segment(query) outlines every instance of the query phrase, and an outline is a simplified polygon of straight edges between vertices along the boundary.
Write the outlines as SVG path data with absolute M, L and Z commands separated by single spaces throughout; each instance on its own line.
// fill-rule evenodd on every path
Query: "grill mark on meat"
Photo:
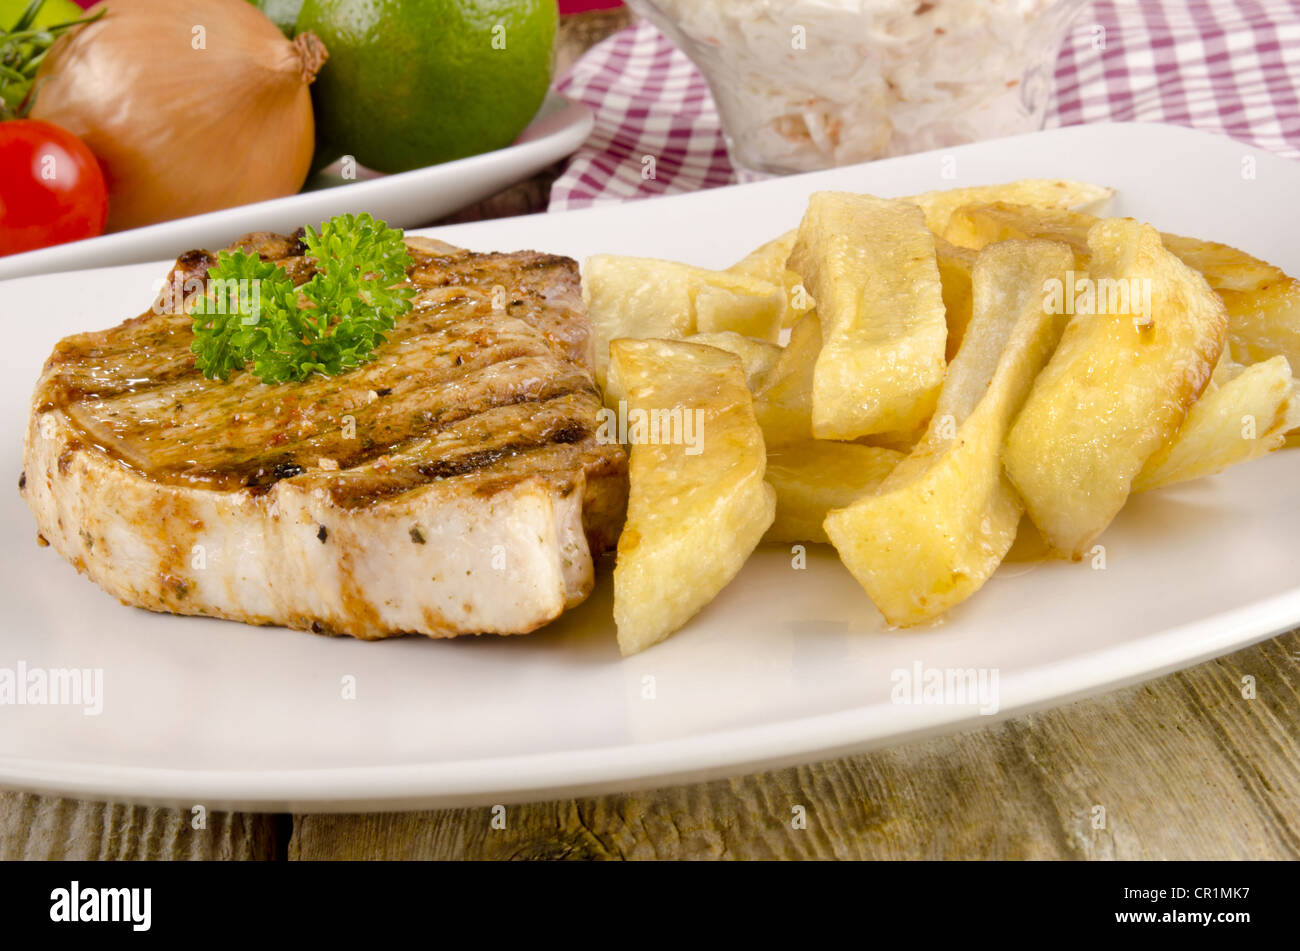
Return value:
M 227 383 L 205 380 L 193 364 L 191 319 L 183 312 L 148 313 L 107 331 L 77 335 L 60 342 L 48 362 L 41 408 L 63 410 L 94 444 L 125 466 L 164 483 L 220 489 L 241 489 L 256 498 L 286 478 L 322 486 L 341 507 L 359 507 L 433 482 L 466 476 L 481 480 L 475 491 L 491 494 L 523 477 L 551 473 L 562 490 L 571 492 L 574 463 L 591 478 L 607 478 L 621 468 L 621 453 L 590 438 L 601 401 L 589 374 L 590 347 L 572 259 L 534 252 L 478 254 L 414 238 L 408 279 L 416 289 L 413 310 L 402 318 L 372 363 L 333 379 L 314 377 L 300 384 L 265 386 L 238 372 Z M 249 234 L 232 245 L 280 264 L 299 283 L 315 272 L 300 232 L 289 237 L 267 233 Z M 183 254 L 168 280 L 204 277 L 217 258 L 203 250 Z M 316 466 L 322 458 L 343 471 L 324 473 Z M 503 308 L 498 289 L 508 288 Z
M 47 387 L 49 408 L 84 399 L 107 399 L 127 393 L 138 393 L 199 376 L 188 344 L 192 339 L 192 322 L 167 295 L 178 283 L 204 278 L 217 257 L 205 251 L 187 252 L 169 276 L 159 307 L 163 314 L 147 313 L 108 331 L 76 335 L 60 342 L 46 366 L 60 368 Z M 451 295 L 440 302 L 452 311 L 465 306 L 466 301 L 477 301 L 476 314 L 494 323 L 500 315 L 492 309 L 493 291 L 498 286 L 508 286 L 512 295 L 506 312 L 541 331 L 553 348 L 579 363 L 590 364 L 590 344 L 584 323 L 553 307 L 558 297 L 570 292 L 576 297 L 576 263 L 569 258 L 541 253 L 477 254 L 466 251 L 442 255 L 422 254 L 416 247 L 408 277 L 418 294 L 437 290 Z M 315 271 L 310 258 L 276 256 L 287 251 L 299 250 L 300 240 L 259 232 L 240 239 L 232 246 L 259 253 L 285 268 L 295 283 L 306 282 Z M 409 313 L 388 340 L 393 346 L 410 336 L 435 329 L 438 322 L 428 320 L 438 308 L 436 300 L 430 308 Z M 159 358 L 145 379 L 126 372 L 129 367 L 138 367 L 140 354 L 146 351 Z M 536 272 L 556 271 L 555 281 L 538 287 Z M 481 338 L 462 341 L 467 350 L 483 344 Z M 464 322 L 466 314 L 454 312 L 452 320 Z
M 476 398 L 430 410 L 419 402 L 412 407 L 394 404 L 392 410 L 378 411 L 371 406 L 354 409 L 351 414 L 357 439 L 344 438 L 344 432 L 328 413 L 325 431 L 311 436 L 266 446 L 262 440 L 251 450 L 241 442 L 208 447 L 208 459 L 200 465 L 166 462 L 185 450 L 185 443 L 161 448 L 153 466 L 139 460 L 123 459 L 127 464 L 165 480 L 216 487 L 267 487 L 282 479 L 296 477 L 323 457 L 333 459 L 344 469 L 368 464 L 382 456 L 402 453 L 412 444 L 431 435 L 473 423 L 475 417 L 511 406 L 551 404 L 573 396 L 586 397 L 589 403 L 599 398 L 586 373 L 577 372 L 540 382 L 538 386 L 524 391 L 487 388 Z M 222 431 L 174 434 L 188 445 L 222 437 Z M 228 430 L 230 419 L 221 418 L 217 430 Z M 93 428 L 96 422 L 92 418 L 82 428 Z M 421 393 L 408 394 L 420 401 Z M 74 419 L 79 419 L 79 411 L 72 412 Z
M 467 462 L 460 458 L 440 459 L 430 463 L 417 463 L 411 467 L 423 480 L 407 479 L 390 491 L 366 493 L 363 501 L 371 501 L 416 487 L 420 482 L 473 472 L 505 458 L 548 446 L 578 443 L 586 439 L 592 431 L 588 425 L 566 416 L 537 438 L 515 441 L 505 445 L 478 450 L 469 455 L 478 461 Z M 240 473 L 238 482 L 234 481 L 229 470 L 223 477 L 223 487 L 243 486 L 256 495 L 263 493 L 280 480 L 300 477 L 309 471 L 302 466 L 283 458 L 275 464 L 265 464 Z M 338 460 L 341 469 L 350 470 L 370 465 L 383 458 L 400 457 L 416 443 L 447 431 L 450 426 L 428 429 L 419 433 L 412 433 L 397 443 L 374 445 Z M 491 408 L 499 410 L 515 405 L 528 404 L 528 410 L 545 412 L 548 404 L 557 404 L 574 395 L 592 395 L 586 388 L 559 392 L 544 399 L 529 398 L 514 400 Z M 512 428 L 509 424 L 498 425 L 486 411 L 457 418 L 453 423 L 475 423 L 479 416 L 486 420 L 479 429 L 510 432 Z M 346 493 L 336 493 L 339 504 L 356 505 L 362 500 L 350 498 Z M 181 478 L 182 473 L 172 471 L 171 476 Z
M 413 432 L 401 439 L 390 443 L 376 443 L 358 450 L 342 458 L 339 464 L 344 468 L 351 468 L 372 463 L 381 456 L 402 453 L 414 442 L 423 438 L 430 432 L 443 432 L 456 424 L 463 423 L 488 410 L 521 404 L 541 404 L 551 402 L 580 392 L 592 396 L 596 395 L 594 389 L 585 387 L 581 389 L 564 388 L 537 394 L 517 394 L 506 400 L 495 403 L 478 413 L 469 411 L 459 412 L 440 417 L 422 432 Z
M 237 484 L 250 489 L 264 491 L 280 481 L 297 477 L 307 471 L 304 467 L 288 460 L 283 460 L 271 466 L 259 466 L 246 472 L 238 473 L 240 480 Z M 261 494 L 255 490 L 254 494 Z
M 579 442 L 590 434 L 590 429 L 579 423 L 570 421 L 539 439 L 528 441 L 514 441 L 492 449 L 477 451 L 455 459 L 443 459 L 417 465 L 415 470 L 429 479 L 443 479 L 468 474 L 492 465 L 508 456 L 521 454 L 553 444 L 569 444 Z
M 574 419 L 572 409 L 548 404 L 526 404 L 474 418 L 466 429 L 454 433 L 436 434 L 404 455 L 383 456 L 374 466 L 333 473 L 313 471 L 299 481 L 324 487 L 335 504 L 345 508 L 357 508 L 432 483 L 460 477 L 484 478 L 489 468 L 501 477 L 484 490 L 488 495 L 524 476 L 541 476 L 563 483 L 577 462 L 588 478 L 607 477 L 621 469 L 622 459 L 615 447 L 600 445 L 585 422 Z M 555 404 L 572 403 L 573 396 L 550 401 Z

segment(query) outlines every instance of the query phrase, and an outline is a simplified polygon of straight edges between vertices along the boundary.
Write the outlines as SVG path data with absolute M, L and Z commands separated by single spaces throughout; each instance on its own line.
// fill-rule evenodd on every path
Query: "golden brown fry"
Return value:
M 1059 552 L 1078 559 L 1124 505 L 1134 479 L 1148 459 L 1174 438 L 1192 405 L 1206 387 L 1223 348 L 1227 319 L 1223 304 L 1201 276 L 1165 250 L 1155 229 L 1128 219 L 1106 219 L 1093 226 L 1088 237 L 1096 302 L 1104 298 L 1107 306 L 1073 316 L 1052 359 L 1040 375 L 1007 438 L 1004 454 L 1005 469 L 1024 499 L 1028 512 L 1050 545 Z
M 782 355 L 783 349 L 777 344 L 729 331 L 699 333 L 683 338 L 688 342 L 717 347 L 739 356 L 744 367 L 747 385 L 752 393 L 757 391 Z
M 903 457 L 902 453 L 890 449 L 823 440 L 808 440 L 776 446 L 769 450 L 766 478 L 776 491 L 776 518 L 763 539 L 769 542 L 809 542 L 824 543 L 828 541 L 823 523 L 830 510 L 844 507 L 876 489 Z
M 595 379 L 603 386 L 609 360 L 608 349 L 610 341 L 620 338 L 646 338 L 679 339 L 697 332 L 731 331 L 776 342 L 786 306 L 783 288 L 759 279 L 662 260 L 597 254 L 584 262 L 582 278 L 584 300 L 593 329 Z
M 1132 491 L 1136 493 L 1214 474 L 1232 465 L 1259 457 L 1284 445 L 1293 385 L 1291 369 L 1285 358 L 1279 356 L 1247 367 L 1234 366 L 1229 376 L 1209 390 L 1192 406 L 1174 441 L 1158 450 L 1146 463 L 1134 481 Z
M 766 452 L 738 356 L 713 347 L 677 341 L 620 339 L 611 344 L 611 365 L 626 390 L 630 443 L 629 471 L 630 489 L 626 523 L 619 540 L 614 579 L 614 615 L 622 654 L 637 653 L 670 635 L 713 599 L 737 573 L 774 519 L 775 493 L 764 481 Z M 694 439 L 664 439 L 664 427 L 675 427 L 684 436 L 692 432 Z
M 936 236 L 937 263 L 940 277 L 947 324 L 946 359 L 950 362 L 955 357 L 972 314 L 972 271 L 978 252 L 969 248 L 959 247 L 941 237 Z
M 930 416 L 945 369 L 946 323 L 933 237 L 918 209 L 906 203 L 838 192 L 817 192 L 811 196 L 789 264 L 817 300 L 823 340 L 814 375 L 812 425 L 815 437 L 850 440 L 866 435 L 914 428 Z
M 1229 317 L 1228 338 L 1234 358 L 1243 363 L 1253 363 L 1284 355 L 1292 367 L 1300 366 L 1300 282 L 1278 268 L 1227 245 L 1162 232 L 1161 238 L 1166 248 L 1201 274 L 1224 302 Z M 1066 242 L 1077 250 L 1081 270 L 1088 267 L 1087 232 L 1098 219 L 1090 215 L 1063 209 L 1041 209 L 1004 203 L 962 207 L 952 214 L 946 236 L 950 241 L 973 248 L 1009 238 L 1037 237 Z
M 1186 263 L 1202 273 L 1210 285 L 1223 300 L 1229 316 L 1229 340 L 1234 357 L 1242 363 L 1256 363 L 1279 355 L 1285 357 L 1293 370 L 1300 366 L 1300 282 L 1280 269 L 1227 245 L 1170 234 L 1161 234 L 1166 247 Z
M 786 264 L 797 237 L 796 228 L 762 245 L 728 269 L 731 273 L 765 281 L 783 287 L 786 293 L 786 307 L 782 322 L 784 327 L 792 326 L 796 320 L 815 306 L 815 301 L 803 286 L 799 275 L 787 268 Z
M 884 481 L 878 491 L 826 516 L 825 530 L 843 560 L 890 624 L 909 625 L 932 619 L 974 593 L 989 578 L 1012 545 L 1024 506 L 1003 474 L 999 455 L 1005 432 L 1064 329 L 1065 318 L 1044 312 L 1042 287 L 1048 280 L 1061 280 L 1074 261 L 1068 247 L 1044 242 L 1005 242 L 987 248 L 977 259 L 973 276 L 974 312 L 964 341 L 949 370 L 930 425 L 919 445 Z
M 1064 208 L 1041 208 L 1001 201 L 987 204 L 973 204 L 954 209 L 943 235 L 946 240 L 957 246 L 969 249 L 980 249 L 994 242 L 1015 238 L 1051 240 L 1067 244 L 1075 251 L 1080 267 L 1085 269 L 1090 255 L 1087 239 L 1088 231 L 1099 220 L 1096 216 Z
M 812 312 L 801 318 L 792 329 L 789 341 L 756 394 L 755 409 L 767 445 L 772 446 L 788 442 L 812 439 L 812 398 L 814 371 L 822 345 L 820 322 L 816 313 Z
M 1114 194 L 1114 189 L 1085 182 L 1047 179 L 1024 179 L 1002 184 L 958 188 L 928 192 L 905 199 L 921 207 L 926 217 L 927 225 L 937 234 L 946 235 L 951 215 L 959 208 L 970 205 L 986 205 L 999 202 L 1012 203 L 1042 209 L 1070 209 L 1097 214 L 1104 212 Z
M 953 210 L 965 205 L 981 205 L 1001 201 L 1046 208 L 1069 208 L 1096 213 L 1102 212 L 1114 194 L 1114 189 L 1089 183 L 1054 179 L 1025 179 L 1007 183 L 931 191 L 898 199 L 919 206 L 925 215 L 927 224 L 935 234 L 943 235 Z M 786 288 L 788 305 L 783 325 L 790 326 L 802 315 L 817 305 L 802 285 L 800 276 L 786 266 L 799 229 L 792 229 L 763 244 L 728 269 L 734 273 L 763 280 Z

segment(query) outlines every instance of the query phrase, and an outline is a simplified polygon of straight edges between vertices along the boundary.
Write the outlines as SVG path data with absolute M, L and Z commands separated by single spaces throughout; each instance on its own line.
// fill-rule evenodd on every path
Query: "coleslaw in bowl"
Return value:
M 718 105 L 732 161 L 742 171 L 779 174 L 806 171 L 950 146 L 1040 129 L 1051 89 L 1053 64 L 1069 24 L 1085 0 L 665 0 L 628 0 L 630 6 L 664 31 L 704 72 Z

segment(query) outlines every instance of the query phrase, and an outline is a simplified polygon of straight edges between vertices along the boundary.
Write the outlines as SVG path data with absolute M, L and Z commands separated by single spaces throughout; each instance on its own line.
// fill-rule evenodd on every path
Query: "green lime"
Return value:
M 313 30 L 331 54 L 312 87 L 316 121 L 323 139 L 355 156 L 360 164 L 382 172 L 399 172 L 472 155 L 508 145 L 533 118 L 549 86 L 552 45 L 558 17 L 556 0 L 305 0 L 297 22 L 298 31 Z
M 85 11 L 71 0 L 46 0 L 36 17 L 34 25 L 40 27 L 74 21 L 83 16 Z M 30 0 L 0 0 L 0 29 L 10 29 L 29 5 Z
M 295 33 L 295 23 L 303 0 L 248 0 L 269 17 L 286 36 L 292 38 Z

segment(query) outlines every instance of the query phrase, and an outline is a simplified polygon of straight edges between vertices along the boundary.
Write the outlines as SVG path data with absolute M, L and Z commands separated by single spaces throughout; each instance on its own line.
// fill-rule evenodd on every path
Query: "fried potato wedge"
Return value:
M 604 386 L 610 341 L 619 338 L 652 338 L 677 339 L 699 332 L 731 331 L 776 343 L 786 305 L 784 288 L 763 280 L 669 261 L 612 255 L 595 255 L 584 262 L 582 277 L 583 298 L 593 327 L 595 381 Z
M 706 283 L 698 289 L 694 302 L 696 331 L 703 333 L 731 332 L 775 343 L 779 340 L 785 306 L 785 293 L 780 286 L 753 279 L 740 278 L 729 276 L 726 282 L 710 276 L 711 283 Z M 706 272 L 711 276 L 727 272 Z
M 923 437 L 928 426 L 928 420 L 924 424 L 912 430 L 876 434 L 854 441 L 858 444 L 875 447 L 887 448 L 909 454 L 914 450 Z
M 1114 194 L 1114 189 L 1089 183 L 1066 180 L 1042 179 L 1025 179 L 1007 183 L 928 192 L 898 199 L 921 207 L 931 231 L 942 235 L 954 210 L 965 205 L 980 205 L 1001 201 L 1046 208 L 1069 208 L 1096 213 L 1103 212 Z M 807 291 L 800 276 L 786 265 L 798 235 L 798 229 L 793 229 L 763 244 L 727 270 L 733 273 L 783 286 L 787 293 L 787 305 L 783 326 L 789 327 L 801 316 L 816 306 L 815 300 Z
M 933 235 L 919 210 L 907 203 L 845 193 L 819 192 L 812 194 L 789 263 L 818 302 L 823 342 L 814 373 L 812 419 L 813 435 L 819 438 L 851 440 L 870 434 L 912 429 L 929 417 L 945 370 L 946 321 Z
M 1300 281 L 1278 268 L 1230 246 L 1172 234 L 1161 234 L 1165 246 L 1187 264 L 1202 273 L 1210 285 L 1223 300 L 1229 316 L 1229 341 L 1234 358 L 1243 363 L 1256 363 L 1279 355 L 1285 357 L 1292 368 L 1300 367 Z
M 783 318 L 783 326 L 789 327 L 801 316 L 815 307 L 815 301 L 802 284 L 800 276 L 785 265 L 797 239 L 797 229 L 792 229 L 756 249 L 728 269 L 731 273 L 772 283 L 785 288 L 787 305 Z
M 955 210 L 964 206 L 1003 202 L 1048 209 L 1057 208 L 1072 209 L 1093 214 L 1103 213 L 1116 192 L 1113 188 L 1079 181 L 1048 179 L 1023 179 L 1007 183 L 938 190 L 903 197 L 898 200 L 914 204 L 921 208 L 932 231 L 942 235 L 947 227 L 949 217 Z M 756 249 L 728 270 L 778 283 L 776 276 L 792 250 L 797 236 L 797 229 L 792 229 Z
M 683 339 L 689 342 L 712 346 L 725 350 L 740 357 L 745 371 L 746 383 L 752 393 L 757 391 L 778 361 L 783 351 L 777 344 L 729 331 L 698 333 Z
M 1222 302 L 1201 276 L 1164 248 L 1156 229 L 1129 219 L 1106 219 L 1093 226 L 1088 237 L 1094 287 L 1131 291 L 1126 304 L 1118 292 L 1104 294 L 1108 304 L 1105 313 L 1075 313 L 1055 353 L 1035 383 L 1005 442 L 1003 461 L 1008 475 L 1023 497 L 1029 514 L 1054 551 L 1077 559 L 1113 519 L 1129 495 L 1133 480 L 1152 456 L 1175 437 L 1191 407 L 1205 389 L 1224 346 L 1228 318 Z
M 1291 395 L 1286 408 L 1281 430 L 1284 436 L 1284 448 L 1294 448 L 1300 445 L 1300 381 L 1293 379 Z
M 978 252 L 972 249 L 957 246 L 943 238 L 936 236 L 936 254 L 947 324 L 946 359 L 950 362 L 955 357 L 972 314 L 972 271 Z
M 1049 179 L 1024 179 L 1001 184 L 957 188 L 929 192 L 903 199 L 921 207 L 925 215 L 927 224 L 935 233 L 946 236 L 950 217 L 959 208 L 970 205 L 986 205 L 999 202 L 1016 204 L 1042 209 L 1069 209 L 1096 214 L 1103 213 L 1114 195 L 1114 189 L 1085 182 Z
M 1287 436 L 1287 446 L 1292 445 L 1292 437 L 1300 432 L 1300 380 L 1293 379 L 1291 397 L 1287 406 L 1282 430 Z
M 1061 279 L 1073 263 L 1073 255 L 1065 246 L 1044 242 L 1005 242 L 987 248 L 977 259 L 973 276 L 973 314 L 965 339 L 950 368 L 929 427 L 915 450 L 884 480 L 879 490 L 827 515 L 824 528 L 842 559 L 890 624 L 906 626 L 930 620 L 973 594 L 990 577 L 1013 544 L 1024 506 L 1003 473 L 1000 456 L 1003 437 L 1066 326 L 1065 317 L 1044 312 L 1042 287 L 1048 280 Z
M 835 441 L 809 440 L 772 447 L 768 453 L 766 479 L 776 492 L 776 517 L 763 539 L 770 542 L 829 542 L 823 524 L 830 510 L 844 507 L 876 489 L 903 458 L 903 453 L 888 449 Z
M 1163 232 L 1160 237 L 1167 249 L 1204 276 L 1210 286 L 1224 301 L 1229 321 L 1228 338 L 1234 358 L 1243 363 L 1256 363 L 1281 354 L 1294 367 L 1300 366 L 1300 282 L 1282 270 L 1228 245 Z M 1080 268 L 1087 268 L 1087 233 L 1097 219 L 1090 215 L 1063 209 L 1042 209 L 1004 203 L 963 207 L 953 213 L 946 234 L 948 240 L 969 247 L 981 247 L 990 242 L 1014 238 L 1038 237 L 1070 243 L 1080 254 Z
M 1290 366 L 1284 357 L 1279 356 L 1248 366 L 1234 365 L 1228 378 L 1214 383 L 1191 408 L 1174 442 L 1157 451 L 1146 463 L 1133 482 L 1132 491 L 1136 493 L 1214 474 L 1232 465 L 1259 457 L 1284 446 L 1294 383 Z
M 1081 267 L 1086 267 L 1090 252 L 1087 242 L 1088 231 L 1099 219 L 1093 215 L 1065 208 L 1043 208 L 1002 201 L 985 204 L 973 204 L 954 209 L 942 237 L 954 245 L 970 249 L 980 249 L 991 243 L 1004 240 L 1038 238 L 1066 243 L 1076 252 Z
M 741 359 L 747 385 L 752 393 L 756 392 L 777 362 L 783 352 L 783 348 L 776 344 L 728 331 L 694 334 L 683 337 L 683 341 L 715 347 L 734 354 Z M 612 363 L 607 369 L 604 389 L 605 405 L 616 409 L 619 402 L 626 400 L 626 390 Z
M 614 611 L 619 647 L 624 655 L 634 654 L 666 638 L 689 620 L 731 581 L 772 523 L 775 512 L 775 491 L 764 482 L 766 452 L 739 357 L 716 348 L 678 341 L 618 339 L 610 345 L 611 363 L 625 388 L 628 408 L 630 494 L 625 526 L 619 539 L 614 577 Z M 693 427 L 698 440 L 675 442 L 663 436 L 674 418 L 680 431 Z
M 768 446 L 812 439 L 812 404 L 814 375 L 817 359 L 822 347 L 820 320 L 813 311 L 801 318 L 791 330 L 790 338 L 773 367 L 756 393 L 755 412 Z

